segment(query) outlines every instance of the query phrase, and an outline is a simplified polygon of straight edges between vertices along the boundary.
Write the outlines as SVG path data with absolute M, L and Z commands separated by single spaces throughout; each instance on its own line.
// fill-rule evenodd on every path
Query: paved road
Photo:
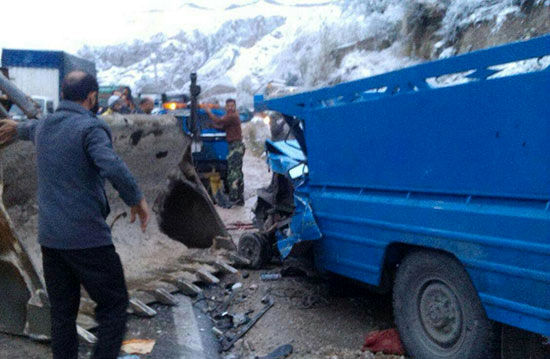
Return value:
M 154 319 L 148 319 L 131 316 L 128 327 L 127 338 L 155 339 L 156 343 L 152 352 L 146 358 L 155 359 L 218 359 L 217 343 L 212 334 L 210 320 L 197 309 L 192 307 L 191 300 L 183 295 L 177 295 L 179 302 L 177 307 L 170 307 L 157 305 L 152 307 L 159 313 Z M 35 342 L 25 338 L 0 333 L 0 358 L 21 359 L 42 359 L 52 357 L 48 345 Z M 79 359 L 89 358 L 92 347 L 85 344 L 81 344 Z

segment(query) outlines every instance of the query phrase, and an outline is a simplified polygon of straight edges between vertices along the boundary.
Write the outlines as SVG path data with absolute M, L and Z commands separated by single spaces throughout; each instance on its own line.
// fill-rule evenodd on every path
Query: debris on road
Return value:
M 246 334 L 255 324 L 274 304 L 272 298 L 257 315 L 252 318 L 243 328 L 233 335 L 228 336 L 227 333 L 221 343 L 221 351 L 226 351 L 230 349 L 235 343 L 238 340 Z
M 274 350 L 270 353 L 264 356 L 259 357 L 255 357 L 255 359 L 283 359 L 289 356 L 293 351 L 293 347 L 291 344 L 287 344 L 279 347 Z
M 151 353 L 155 345 L 156 341 L 152 339 L 131 339 L 123 341 L 121 349 L 124 352 L 128 354 L 147 354 Z
M 388 330 L 376 331 L 370 332 L 367 336 L 364 343 L 362 350 L 376 353 L 381 352 L 385 354 L 405 355 L 405 351 L 404 349 L 397 329 L 386 329 Z
M 279 273 L 262 273 L 260 276 L 261 280 L 264 281 L 272 281 L 280 279 L 283 276 Z

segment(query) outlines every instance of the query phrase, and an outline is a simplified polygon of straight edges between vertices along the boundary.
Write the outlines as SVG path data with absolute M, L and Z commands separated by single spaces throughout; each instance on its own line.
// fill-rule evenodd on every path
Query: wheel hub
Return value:
M 241 254 L 245 256 L 248 259 L 252 260 L 256 260 L 260 257 L 261 247 L 259 241 L 254 238 L 253 238 L 246 240 L 242 245 L 240 249 L 241 249 Z
M 443 347 L 451 347 L 459 340 L 462 329 L 462 313 L 459 302 L 451 289 L 445 284 L 440 281 L 429 283 L 420 294 L 420 318 L 425 331 L 434 342 Z

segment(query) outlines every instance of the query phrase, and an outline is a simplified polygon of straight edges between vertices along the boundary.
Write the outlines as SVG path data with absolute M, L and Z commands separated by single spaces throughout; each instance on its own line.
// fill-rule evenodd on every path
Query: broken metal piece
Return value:
M 255 316 L 240 330 L 230 339 L 226 336 L 221 343 L 221 351 L 226 351 L 230 349 L 235 343 L 238 340 L 246 334 L 256 323 L 274 304 L 273 300 L 270 298 L 269 302 L 262 309 L 259 313 Z
M 77 326 L 77 333 L 81 339 L 90 344 L 95 344 L 97 341 L 97 337 L 93 334 L 78 325 Z
M 260 279 L 263 281 L 274 281 L 280 279 L 281 279 L 282 275 L 279 273 L 263 273 L 260 275 Z
M 138 299 L 134 298 L 131 298 L 129 302 L 130 302 L 130 308 L 133 313 L 140 316 L 149 317 L 153 317 L 157 315 L 157 312 L 153 309 Z
M 82 313 L 79 313 L 76 321 L 77 325 L 78 325 L 84 329 L 89 330 L 98 326 L 98 324 L 93 317 Z
M 278 347 L 270 353 L 264 356 L 260 357 L 255 357 L 258 359 L 283 359 L 289 356 L 293 351 L 293 347 L 291 344 L 287 344 Z
M 212 327 L 212 331 L 215 336 L 219 338 L 223 337 L 223 331 L 222 331 L 216 327 Z
M 233 325 L 234 327 L 238 327 L 245 324 L 249 322 L 250 320 L 249 316 L 245 313 L 239 313 L 232 316 L 233 321 Z
M 270 303 L 273 300 L 270 294 L 267 294 L 261 298 L 261 303 L 266 304 Z
M 233 320 L 233 316 L 227 313 L 224 313 L 220 316 L 216 316 L 216 318 L 220 318 L 215 320 L 215 326 L 219 329 L 229 329 L 234 327 Z

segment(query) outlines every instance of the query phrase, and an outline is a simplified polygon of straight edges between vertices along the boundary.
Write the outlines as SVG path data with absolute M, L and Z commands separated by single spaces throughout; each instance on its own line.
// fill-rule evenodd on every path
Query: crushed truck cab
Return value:
M 422 64 L 389 73 L 296 95 L 271 99 L 255 96 L 255 110 L 273 110 L 283 114 L 297 140 L 304 157 L 297 198 L 311 208 L 313 221 L 320 231 L 318 239 L 303 235 L 309 226 L 295 226 L 278 240 L 278 249 L 311 238 L 316 266 L 321 270 L 338 274 L 373 285 L 393 288 L 395 318 L 404 344 L 410 355 L 416 358 L 488 358 L 495 334 L 492 321 L 546 336 L 550 336 L 550 141 L 550 68 L 550 35 L 534 39 Z M 269 158 L 281 157 L 281 153 L 270 152 Z

